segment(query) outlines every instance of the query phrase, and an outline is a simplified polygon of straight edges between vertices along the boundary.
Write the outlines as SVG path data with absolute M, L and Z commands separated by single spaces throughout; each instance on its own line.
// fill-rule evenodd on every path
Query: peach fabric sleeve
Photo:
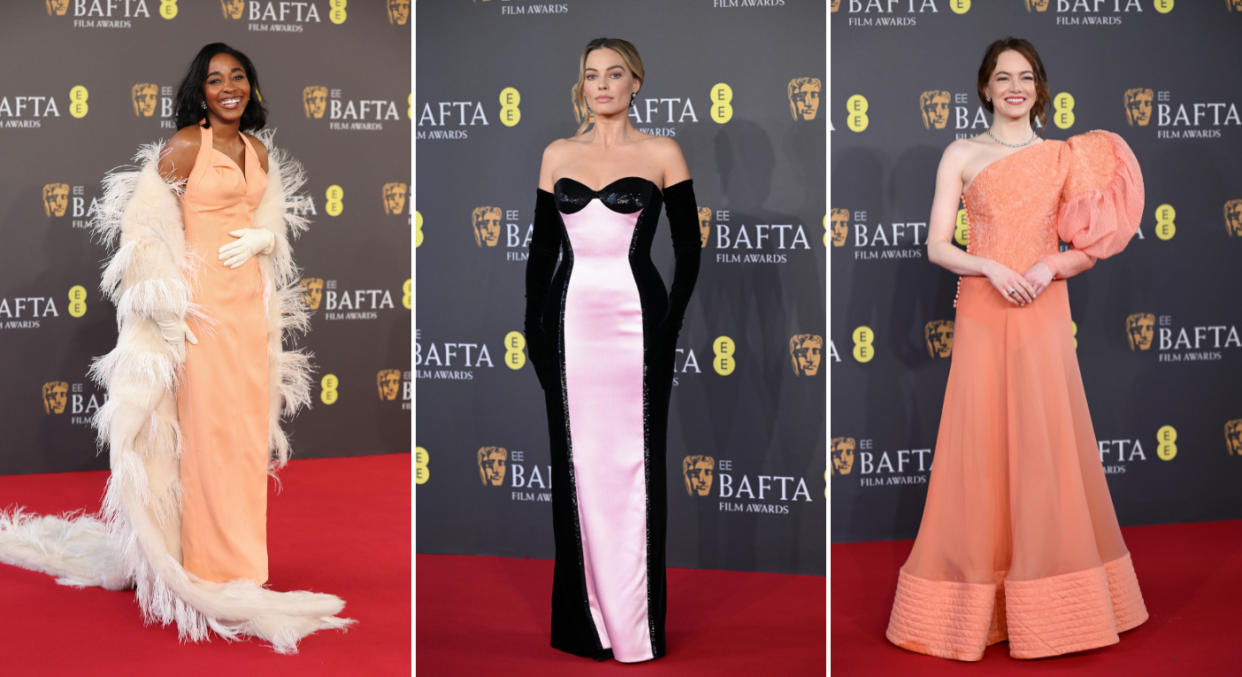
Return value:
M 1144 207 L 1144 183 L 1137 160 L 1129 147 L 1120 136 L 1102 129 L 1069 138 L 1061 161 L 1068 163 L 1067 175 L 1057 216 L 1058 237 L 1072 246 L 1067 251 L 1044 255 L 1040 260 L 1049 266 L 1056 278 L 1068 278 L 1093 266 L 1097 258 L 1107 258 L 1123 250 L 1137 230 Z

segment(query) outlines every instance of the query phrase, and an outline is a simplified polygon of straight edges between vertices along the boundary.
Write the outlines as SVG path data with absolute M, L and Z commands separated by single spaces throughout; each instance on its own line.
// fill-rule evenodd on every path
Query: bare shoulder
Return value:
M 247 133 L 243 133 L 247 139 L 249 139 L 257 157 L 260 162 L 260 166 L 266 174 L 269 168 L 268 158 L 269 158 L 268 150 L 265 144 L 254 135 Z
M 679 145 L 674 139 L 668 137 L 650 136 L 642 141 L 647 148 L 649 155 L 662 172 L 665 187 L 677 184 L 690 178 L 690 174 L 686 161 Z
M 168 141 L 165 147 L 170 151 L 175 153 L 190 150 L 197 152 L 201 145 L 201 133 L 195 124 L 178 130 Z
M 179 130 L 165 143 L 164 152 L 161 156 L 158 168 L 160 174 L 171 181 L 180 181 L 187 178 L 192 170 L 196 158 L 201 146 L 201 133 L 196 126 L 192 125 Z

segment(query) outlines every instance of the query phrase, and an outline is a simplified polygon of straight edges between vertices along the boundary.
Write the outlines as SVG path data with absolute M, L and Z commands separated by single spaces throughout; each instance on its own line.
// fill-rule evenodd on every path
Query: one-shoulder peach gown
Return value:
M 220 246 L 237 240 L 228 232 L 252 226 L 252 216 L 266 190 L 267 180 L 249 140 L 243 139 L 246 147 L 244 173 L 231 159 L 213 148 L 211 129 L 201 127 L 201 147 L 184 191 L 183 212 L 188 246 L 198 254 L 193 299 L 214 324 L 189 322 L 199 345 L 187 344 L 185 371 L 178 390 L 178 412 L 183 441 L 180 469 L 183 496 L 181 533 L 184 568 L 203 579 L 220 582 L 243 578 L 262 584 L 268 579 L 266 540 L 266 503 L 268 456 L 268 381 L 267 326 L 262 277 L 257 256 L 230 270 L 217 257 Z
M 969 253 L 997 261 L 1020 273 L 1042 259 L 1057 277 L 1033 302 L 1023 307 L 1007 302 L 983 276 L 962 278 L 958 298 L 952 361 L 924 514 L 911 555 L 901 570 L 887 638 L 910 651 L 967 661 L 980 660 L 987 645 L 1008 639 L 1011 657 L 1030 659 L 1116 644 L 1119 633 L 1143 623 L 1148 616 L 1108 491 L 1075 352 L 1065 279 L 1123 248 L 1137 228 L 1143 205 L 1143 182 L 1136 159 L 1120 136 L 1098 131 L 1070 138 L 1068 142 L 1044 141 L 990 164 L 973 179 L 964 197 L 969 223 Z M 1074 247 L 1059 253 L 1058 237 Z

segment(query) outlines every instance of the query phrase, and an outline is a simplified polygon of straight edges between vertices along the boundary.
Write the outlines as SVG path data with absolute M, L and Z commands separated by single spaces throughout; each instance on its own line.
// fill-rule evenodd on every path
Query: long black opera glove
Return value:
M 700 268 L 701 242 L 697 206 L 691 179 L 687 180 L 665 188 L 663 198 L 673 243 L 675 262 L 673 279 L 668 298 L 669 303 L 666 315 L 656 328 L 656 356 L 659 370 L 672 372 L 676 343 Z
M 526 270 L 526 303 L 524 328 L 528 352 L 533 367 L 542 388 L 546 389 L 550 383 L 551 373 L 548 358 L 551 352 L 541 321 L 551 280 L 555 271 L 561 246 L 562 225 L 553 194 L 542 190 L 537 190 L 535 214 Z

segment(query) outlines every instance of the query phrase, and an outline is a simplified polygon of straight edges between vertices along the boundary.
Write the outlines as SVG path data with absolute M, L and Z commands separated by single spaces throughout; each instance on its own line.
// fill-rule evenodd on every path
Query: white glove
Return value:
M 199 341 L 183 319 L 172 317 L 154 317 L 160 328 L 161 335 L 167 344 L 177 355 L 179 359 L 184 360 L 186 355 L 185 343 L 187 339 L 191 344 L 197 345 Z
M 275 234 L 266 229 L 259 228 L 233 230 L 229 234 L 240 239 L 220 247 L 218 259 L 224 261 L 224 265 L 232 269 L 236 269 L 256 254 L 270 254 L 274 247 L 276 241 Z

